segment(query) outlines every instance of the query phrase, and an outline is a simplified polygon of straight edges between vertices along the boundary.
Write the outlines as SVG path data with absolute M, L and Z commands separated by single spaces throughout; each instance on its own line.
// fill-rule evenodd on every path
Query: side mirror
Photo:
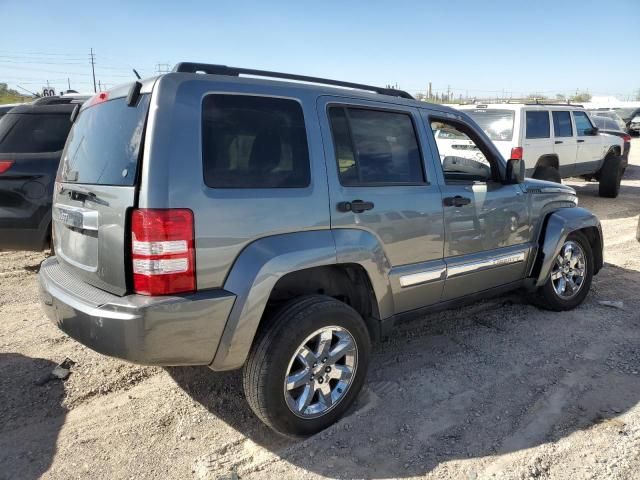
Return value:
M 596 136 L 594 135 L 598 135 L 599 131 L 599 127 L 594 126 L 591 130 L 590 134 Z
M 507 162 L 505 180 L 505 184 L 518 184 L 523 182 L 525 177 L 525 162 L 521 159 L 509 159 Z

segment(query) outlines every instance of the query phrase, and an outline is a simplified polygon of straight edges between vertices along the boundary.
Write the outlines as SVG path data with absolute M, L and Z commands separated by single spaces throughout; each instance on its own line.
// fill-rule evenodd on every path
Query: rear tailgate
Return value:
M 127 273 L 129 210 L 136 205 L 137 188 L 144 130 L 150 102 L 150 93 L 142 94 L 134 106 L 127 106 L 126 97 L 107 94 L 95 97 L 84 105 L 72 128 L 60 163 L 53 205 L 53 234 L 56 253 L 63 267 L 92 285 L 121 296 L 127 292 Z

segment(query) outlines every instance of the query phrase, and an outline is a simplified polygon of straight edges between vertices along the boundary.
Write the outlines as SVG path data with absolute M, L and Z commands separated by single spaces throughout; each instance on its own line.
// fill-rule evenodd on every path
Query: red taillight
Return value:
M 108 92 L 100 92 L 88 100 L 88 107 L 105 102 L 108 100 Z
M 14 163 L 14 161 L 10 160 L 0 160 L 0 174 L 4 173 L 11 168 Z
M 515 147 L 511 149 L 511 152 L 510 159 L 518 159 L 522 160 L 523 158 L 523 147 Z
M 626 143 L 630 142 L 631 140 L 631 136 L 629 134 L 625 134 L 623 137 L 623 141 Z
M 131 220 L 132 238 L 132 254 L 134 289 L 136 293 L 146 295 L 168 295 L 195 291 L 196 286 L 195 277 L 194 230 L 193 212 L 188 209 L 138 209 L 133 211 Z

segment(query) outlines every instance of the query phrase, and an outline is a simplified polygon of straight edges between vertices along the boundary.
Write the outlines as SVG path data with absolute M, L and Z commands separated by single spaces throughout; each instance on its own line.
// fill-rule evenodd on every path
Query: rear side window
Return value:
M 409 114 L 356 108 L 330 107 L 329 113 L 341 184 L 347 186 L 357 186 L 393 184 L 420 184 L 425 182 L 420 152 L 412 120 Z
M 296 100 L 254 96 L 232 95 L 209 95 L 203 100 L 202 128 L 204 181 L 206 185 L 213 188 L 301 188 L 310 185 L 310 171 L 307 138 L 301 105 Z
M 553 111 L 552 113 L 554 128 L 554 137 L 569 137 L 573 136 L 573 131 L 570 114 L 568 111 Z
M 577 134 L 579 136 L 585 136 L 590 135 L 593 129 L 593 126 L 590 121 L 586 113 L 581 111 L 573 111 Z
M 550 126 L 549 113 L 546 111 L 526 111 L 526 138 L 531 139 L 550 138 Z
M 16 114 L 9 113 L 3 117 L 0 123 L 0 153 L 47 153 L 61 151 L 64 147 L 67 136 L 71 127 L 70 114 L 28 114 L 24 113 Z
M 149 93 L 141 96 L 137 106 L 127 106 L 125 98 L 118 98 L 94 105 L 81 111 L 69 135 L 69 139 L 62 156 L 60 174 L 62 181 L 74 183 L 127 186 L 135 185 L 140 149 L 150 98 Z

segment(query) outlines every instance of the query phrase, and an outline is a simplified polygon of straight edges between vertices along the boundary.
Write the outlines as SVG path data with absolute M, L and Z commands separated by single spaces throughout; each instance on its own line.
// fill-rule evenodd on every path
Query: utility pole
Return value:
M 447 88 L 447 102 L 451 101 L 450 100 L 450 85 L 448 85 Z
M 428 87 L 428 99 L 431 100 L 432 98 L 432 82 L 429 82 Z
M 92 71 L 93 81 L 94 89 L 94 93 L 97 93 L 96 85 L 95 72 L 95 66 L 94 68 L 95 63 L 94 58 L 95 56 L 93 52 L 93 50 L 91 47 L 90 51 L 90 55 Z
M 98 90 L 101 91 L 102 91 L 101 81 L 99 79 L 98 84 Z
M 70 81 L 69 76 L 68 79 L 68 89 L 71 90 Z

